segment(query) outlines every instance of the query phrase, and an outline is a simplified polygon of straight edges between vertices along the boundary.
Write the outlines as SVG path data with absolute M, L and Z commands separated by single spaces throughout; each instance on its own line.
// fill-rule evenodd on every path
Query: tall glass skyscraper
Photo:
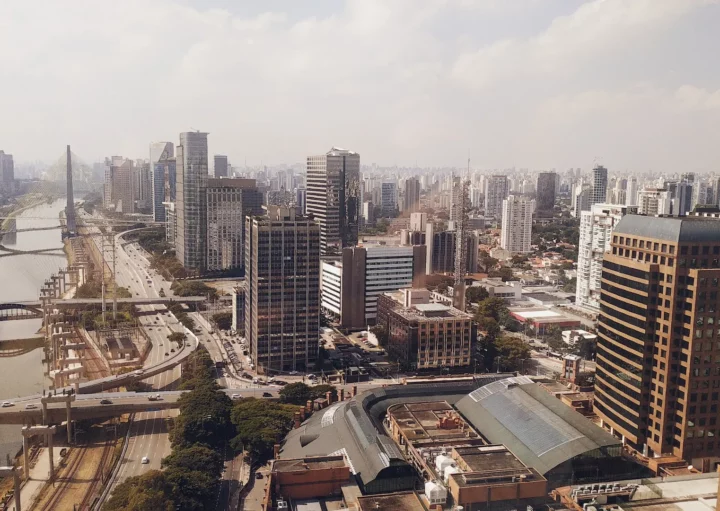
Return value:
M 174 156 L 174 146 L 172 142 L 158 142 L 150 144 L 150 166 L 152 174 L 152 183 L 153 217 L 156 222 L 163 222 L 166 220 L 165 215 L 165 208 L 162 202 L 171 202 L 175 201 L 176 191 L 176 164 Z
M 200 272 L 204 272 L 206 265 L 206 229 L 207 225 L 206 194 L 208 175 L 208 154 L 207 133 L 199 132 L 182 132 L 180 136 L 180 144 L 177 148 L 176 162 L 177 168 L 176 213 L 177 211 L 176 256 L 186 269 L 196 270 Z

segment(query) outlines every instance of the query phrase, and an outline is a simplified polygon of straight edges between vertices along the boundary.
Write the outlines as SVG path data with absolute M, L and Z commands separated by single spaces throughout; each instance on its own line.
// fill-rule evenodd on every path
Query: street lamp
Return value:
M 496 373 L 500 373 L 500 364 L 501 356 L 498 356 L 494 358 L 497 362 L 497 369 Z

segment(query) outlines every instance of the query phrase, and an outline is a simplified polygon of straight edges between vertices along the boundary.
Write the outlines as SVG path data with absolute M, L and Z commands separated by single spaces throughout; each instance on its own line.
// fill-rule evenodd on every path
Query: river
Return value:
M 38 300 L 40 288 L 46 279 L 63 267 L 68 266 L 65 257 L 43 254 L 27 254 L 0 258 L 0 302 Z M 43 377 L 42 348 L 38 348 L 28 353 L 10 358 L 0 358 L 0 400 L 33 394 L 41 394 L 48 381 Z M 59 215 L 65 205 L 65 198 L 49 204 L 44 204 L 25 210 L 17 216 L 17 229 L 59 225 Z M 5 240 L 4 244 L 10 248 L 21 250 L 30 250 L 63 246 L 60 229 L 16 233 L 15 240 Z M 42 320 L 24 320 L 0 321 L 0 339 L 13 339 L 33 337 L 41 326 Z M 20 426 L 2 425 L 0 429 L 0 464 L 4 465 L 8 454 L 14 455 L 22 445 Z

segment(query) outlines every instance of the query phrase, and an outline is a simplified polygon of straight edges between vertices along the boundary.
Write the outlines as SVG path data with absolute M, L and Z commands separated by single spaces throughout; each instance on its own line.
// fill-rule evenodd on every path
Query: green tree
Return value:
M 503 267 L 499 269 L 491 271 L 488 274 L 489 277 L 494 278 L 501 278 L 503 282 L 511 281 L 514 280 L 518 280 L 518 278 L 514 276 L 513 270 L 508 267 Z
M 577 279 L 574 277 L 570 279 L 563 285 L 562 289 L 564 292 L 568 292 L 571 293 L 576 291 L 577 287 Z
M 370 328 L 370 332 L 375 335 L 378 340 L 379 345 L 384 347 L 388 345 L 387 344 L 389 339 L 387 329 L 385 325 L 378 323 Z
M 161 465 L 164 468 L 177 468 L 189 471 L 199 471 L 210 475 L 218 479 L 222 475 L 223 463 L 222 456 L 215 451 L 208 448 L 202 445 L 192 445 L 192 446 L 176 449 L 168 456 L 162 460 Z
M 337 401 L 338 397 L 338 393 L 336 387 L 332 385 L 326 384 L 321 384 L 310 387 L 310 399 L 312 400 L 326 397 L 326 392 L 331 392 L 333 401 Z
M 179 344 L 180 345 L 184 344 L 187 338 L 186 334 L 185 334 L 181 332 L 174 332 L 170 334 L 167 337 L 170 342 L 174 342 Z
M 212 315 L 212 320 L 215 324 L 219 330 L 230 330 L 232 325 L 232 319 L 233 315 L 232 312 L 221 312 Z
M 282 388 L 279 393 L 280 398 L 283 403 L 286 403 L 298 405 L 305 405 L 308 400 L 311 399 L 311 388 L 303 382 L 297 382 L 286 385 Z
M 110 498 L 103 506 L 103 511 L 173 511 L 177 508 L 172 498 L 172 488 L 162 472 L 155 469 L 140 476 L 130 477 L 115 487 Z
M 178 400 L 180 414 L 175 420 L 175 425 L 171 432 L 170 437 L 173 446 L 185 447 L 194 444 L 203 444 L 214 449 L 220 449 L 232 434 L 232 426 L 230 420 L 230 411 L 232 407 L 232 402 L 226 394 L 218 391 L 214 380 L 212 384 L 204 385 L 182 395 Z
M 238 452 L 243 450 L 247 451 L 252 460 L 264 460 L 271 456 L 274 444 L 280 442 L 285 435 L 289 432 L 293 425 L 294 413 L 299 409 L 295 406 L 251 398 L 236 402 L 231 413 L 231 419 L 236 429 L 237 433 L 231 442 L 231 446 Z
M 515 371 L 520 370 L 523 360 L 530 358 L 530 350 L 526 343 L 521 339 L 516 337 L 502 336 L 497 339 L 495 343 L 498 355 L 500 358 L 501 369 Z
M 493 297 L 482 300 L 478 303 L 478 308 L 476 314 L 476 321 L 479 321 L 480 319 L 489 317 L 493 319 L 501 325 L 505 324 L 508 320 L 509 311 L 505 302 L 502 298 Z
M 472 286 L 466 289 L 466 299 L 467 303 L 476 303 L 490 297 L 489 296 L 488 290 L 481 286 Z

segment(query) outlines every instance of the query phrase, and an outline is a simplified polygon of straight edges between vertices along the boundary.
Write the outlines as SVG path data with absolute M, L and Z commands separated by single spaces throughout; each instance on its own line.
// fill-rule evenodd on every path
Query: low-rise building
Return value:
M 473 284 L 485 288 L 488 292 L 490 298 L 501 298 L 507 301 L 514 301 L 522 299 L 522 284 L 518 281 L 513 281 L 503 282 L 501 278 L 484 278 L 476 284 Z
M 581 341 L 593 341 L 593 342 L 597 340 L 597 335 L 591 333 L 580 329 L 574 330 L 566 330 L 562 332 L 562 338 L 565 343 L 572 346 Z
M 296 459 L 277 459 L 272 462 L 271 475 L 273 482 L 272 489 L 272 498 L 274 502 L 281 500 L 286 502 L 294 500 L 303 500 L 341 494 L 341 488 L 350 481 L 350 469 L 344 455 L 330 455 L 328 456 L 312 456 Z
M 445 368 L 452 369 L 470 366 L 474 334 L 471 315 L 448 305 L 430 302 L 429 297 L 423 293 L 418 294 L 414 289 L 403 293 L 386 293 L 378 297 L 378 312 L 377 323 L 384 326 L 388 335 L 387 346 L 388 353 L 403 366 L 419 370 Z
M 573 328 L 581 326 L 581 321 L 571 318 L 560 313 L 543 308 L 512 308 L 509 313 L 522 327 L 529 320 L 533 329 L 537 335 L 545 335 L 551 328 L 556 327 L 563 329 Z

